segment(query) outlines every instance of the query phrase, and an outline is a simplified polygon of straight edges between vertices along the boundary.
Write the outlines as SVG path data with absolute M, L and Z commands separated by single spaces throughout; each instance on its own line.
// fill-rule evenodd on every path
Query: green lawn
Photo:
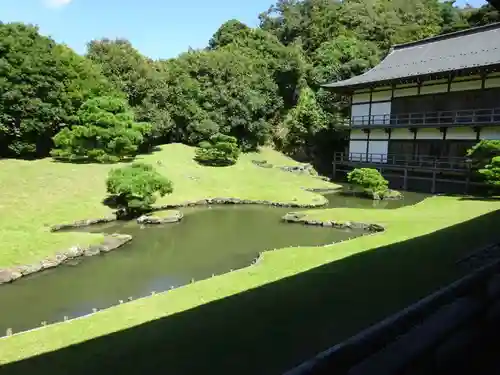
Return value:
M 54 162 L 51 158 L 37 161 L 0 160 L 0 236 L 2 244 L 0 255 L 0 267 L 23 264 L 34 262 L 77 244 L 88 244 L 100 241 L 102 236 L 94 234 L 80 233 L 50 233 L 48 229 L 51 225 L 72 222 L 77 220 L 109 216 L 112 210 L 100 203 L 105 196 L 105 179 L 111 166 L 95 164 L 68 164 Z M 266 160 L 276 165 L 290 165 L 296 162 L 271 149 L 264 149 L 259 153 L 244 154 L 235 166 L 223 168 L 202 167 L 193 161 L 194 149 L 180 144 L 171 144 L 162 147 L 160 151 L 139 158 L 154 165 L 174 182 L 174 193 L 158 201 L 158 203 L 175 203 L 187 200 L 215 197 L 228 197 L 277 201 L 311 203 L 320 201 L 321 196 L 305 191 L 300 187 L 335 187 L 335 185 L 306 176 L 299 176 L 276 169 L 268 169 L 257 167 L 251 163 L 251 159 Z
M 0 364 L 22 361 L 1 367 L 1 374 L 47 373 L 60 374 L 160 373 L 185 374 L 211 373 L 222 374 L 277 374 L 403 307 L 463 274 L 455 262 L 473 249 L 499 239 L 500 202 L 441 196 L 430 198 L 416 205 L 393 210 L 319 209 L 307 211 L 312 218 L 382 224 L 386 228 L 385 232 L 329 246 L 282 249 L 264 253 L 262 260 L 256 265 L 151 297 L 111 308 L 89 317 L 55 325 L 0 340 Z M 174 179 L 178 192 L 167 201 L 225 195 L 243 198 L 312 202 L 317 196 L 300 190 L 300 186 L 319 187 L 327 185 L 319 180 L 249 165 L 252 155 L 245 155 L 243 160 L 231 169 L 204 169 L 191 162 L 192 150 L 181 145 L 172 145 L 146 158 L 164 160 L 162 170 Z M 94 183 L 85 182 L 87 193 L 72 191 L 71 195 L 99 200 L 106 167 L 56 165 L 59 175 L 65 175 L 58 169 L 73 170 L 81 176 L 85 173 Z M 100 208 L 92 210 L 92 204 L 84 203 L 72 212 L 79 218 L 96 216 Z M 60 216 L 49 215 L 50 222 L 70 221 L 76 218 L 60 208 Z M 280 156 L 268 150 L 260 157 L 276 164 L 272 159 Z M 50 206 L 59 207 L 54 193 Z M 48 169 L 49 161 L 36 162 Z M 20 226 L 25 216 L 20 215 L 17 220 Z M 200 177 L 195 181 L 184 175 Z M 54 182 L 61 193 L 61 183 Z M 78 177 L 83 185 L 85 177 Z M 42 208 L 44 202 L 35 203 Z

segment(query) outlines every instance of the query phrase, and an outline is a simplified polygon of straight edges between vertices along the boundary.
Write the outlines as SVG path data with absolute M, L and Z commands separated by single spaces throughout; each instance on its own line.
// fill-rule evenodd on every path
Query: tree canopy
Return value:
M 84 143 L 87 157 L 98 154 L 121 158 L 160 143 L 179 142 L 196 145 L 218 134 L 234 137 L 242 151 L 254 149 L 261 145 L 272 143 L 278 147 L 295 152 L 307 146 L 306 154 L 332 152 L 332 147 L 343 149 L 347 133 L 344 125 L 348 104 L 343 97 L 321 89 L 320 85 L 328 81 L 345 79 L 362 73 L 376 65 L 393 44 L 408 42 L 438 34 L 486 24 L 500 20 L 500 14 L 488 4 L 479 8 L 457 7 L 453 1 L 425 0 L 280 0 L 259 15 L 259 27 L 250 27 L 236 19 L 228 20 L 216 30 L 204 49 L 189 50 L 173 59 L 153 60 L 141 54 L 129 41 L 122 39 L 104 39 L 90 41 L 85 56 L 78 55 L 68 47 L 40 34 L 35 26 L 16 23 L 0 24 L 0 157 L 46 157 L 55 146 L 52 139 L 56 140 L 59 156 L 80 155 Z M 89 105 L 104 101 L 128 105 L 119 117 L 125 116 L 127 125 L 118 127 L 103 107 L 100 116 L 86 117 Z M 103 141 L 102 134 L 127 140 L 120 151 L 108 141 Z M 147 131 L 134 132 L 144 123 L 149 124 Z M 92 137 L 95 147 L 87 147 Z
M 90 61 L 78 55 L 66 46 L 55 43 L 52 39 L 40 35 L 36 27 L 18 23 L 0 24 L 0 156 L 20 156 L 27 157 L 46 156 L 53 146 L 51 138 L 62 128 L 75 123 L 75 116 L 80 107 L 88 98 L 109 93 L 119 96 L 101 73 L 100 69 Z

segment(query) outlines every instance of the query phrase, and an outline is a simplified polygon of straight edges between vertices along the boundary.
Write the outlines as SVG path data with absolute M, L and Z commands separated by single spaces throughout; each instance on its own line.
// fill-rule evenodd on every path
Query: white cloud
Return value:
M 71 3 L 72 0 L 44 0 L 44 2 L 47 7 L 54 8 L 61 8 Z

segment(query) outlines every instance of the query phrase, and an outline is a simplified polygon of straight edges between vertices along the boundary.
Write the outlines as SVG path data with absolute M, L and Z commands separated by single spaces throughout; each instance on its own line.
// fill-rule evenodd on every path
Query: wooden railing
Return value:
M 373 164 L 383 164 L 393 166 L 424 167 L 427 168 L 455 170 L 465 170 L 470 169 L 470 160 L 465 157 L 440 157 L 420 155 L 404 154 L 392 154 L 370 153 L 351 152 L 347 153 L 338 152 L 334 154 L 334 163 L 350 163 L 355 162 Z
M 451 125 L 460 126 L 483 125 L 500 123 L 500 108 L 495 108 L 491 109 L 481 109 L 467 110 L 449 111 L 427 112 L 422 112 L 399 114 L 389 114 L 373 115 L 353 116 L 351 120 L 351 127 L 406 127 L 413 126 L 417 127 L 434 126 L 438 127 Z

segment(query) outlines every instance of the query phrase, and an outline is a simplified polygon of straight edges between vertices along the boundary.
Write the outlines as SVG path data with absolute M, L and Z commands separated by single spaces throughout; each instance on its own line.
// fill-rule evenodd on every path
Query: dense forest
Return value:
M 0 157 L 34 158 L 51 155 L 64 159 L 88 158 L 100 161 L 112 161 L 147 150 L 156 144 L 174 142 L 196 144 L 219 133 L 236 137 L 243 151 L 255 149 L 258 145 L 271 144 L 288 153 L 311 159 L 320 154 L 327 160 L 330 152 L 344 148 L 346 135 L 345 120 L 346 100 L 320 88 L 320 84 L 357 75 L 376 65 L 392 45 L 498 21 L 500 14 L 488 4 L 480 8 L 456 7 L 453 1 L 423 0 L 280 0 L 259 16 L 260 27 L 251 28 L 236 20 L 230 20 L 219 27 L 204 49 L 187 51 L 175 58 L 155 61 L 144 56 L 127 40 L 95 40 L 90 42 L 85 56 L 78 55 L 68 47 L 40 34 L 35 26 L 18 23 L 0 23 Z

